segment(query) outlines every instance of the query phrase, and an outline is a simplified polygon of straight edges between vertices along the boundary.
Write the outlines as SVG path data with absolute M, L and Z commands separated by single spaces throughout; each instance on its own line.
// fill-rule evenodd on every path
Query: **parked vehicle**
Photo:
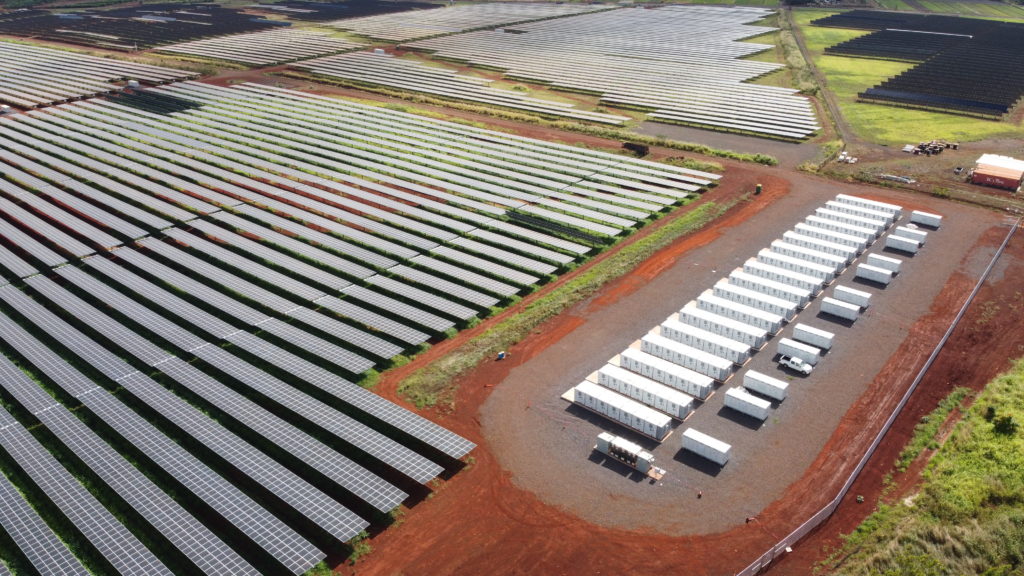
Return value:
M 814 368 L 808 363 L 796 357 L 786 355 L 782 355 L 779 360 L 780 365 L 805 375 L 809 375 Z

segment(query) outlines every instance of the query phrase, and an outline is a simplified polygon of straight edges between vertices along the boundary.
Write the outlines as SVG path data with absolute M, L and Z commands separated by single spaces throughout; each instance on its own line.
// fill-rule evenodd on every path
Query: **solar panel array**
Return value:
M 750 83 L 753 79 L 781 68 L 778 64 L 739 59 L 764 50 L 771 46 L 740 41 L 775 29 L 750 24 L 774 13 L 770 10 L 750 7 L 666 6 L 655 8 L 628 8 L 529 23 L 498 30 L 484 30 L 411 42 L 406 47 L 434 52 L 439 57 L 504 71 L 505 77 L 546 84 L 562 89 L 597 94 L 608 104 L 648 111 L 650 120 L 680 123 L 786 139 L 807 139 L 819 128 L 811 102 L 791 89 Z
M 150 85 L 196 77 L 196 73 L 125 61 L 102 58 L 61 50 L 57 50 L 31 45 L 0 41 L 0 101 L 20 107 L 31 108 L 97 95 L 110 93 L 122 89 L 116 82 L 127 80 L 136 80 Z
M 263 66 L 317 57 L 330 54 L 364 48 L 365 44 L 332 36 L 328 33 L 308 30 L 287 28 L 199 40 L 160 47 L 157 51 L 196 56 Z

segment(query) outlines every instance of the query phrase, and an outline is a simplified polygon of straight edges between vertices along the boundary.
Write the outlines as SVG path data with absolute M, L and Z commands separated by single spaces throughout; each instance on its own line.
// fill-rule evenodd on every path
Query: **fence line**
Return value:
M 754 576 L 769 566 L 774 559 L 809 533 L 830 517 L 847 494 L 858 477 L 930 368 L 946 344 L 985 282 L 1024 218 L 1020 217 L 1012 224 L 1008 233 L 959 311 L 909 387 L 880 430 L 836 496 L 821 509 L 764 553 L 746 568 L 736 574 L 736 576 Z

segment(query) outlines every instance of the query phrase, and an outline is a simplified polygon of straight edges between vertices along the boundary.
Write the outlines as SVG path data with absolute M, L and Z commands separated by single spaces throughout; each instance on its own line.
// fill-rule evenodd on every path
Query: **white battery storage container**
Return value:
M 619 365 L 623 368 L 642 375 L 701 400 L 708 398 L 714 389 L 715 383 L 714 379 L 659 357 L 646 353 L 636 343 L 636 347 L 630 346 L 618 356 Z
M 641 338 L 641 350 L 648 353 L 670 361 L 720 381 L 725 381 L 731 374 L 733 367 L 733 363 L 726 359 L 683 344 L 657 334 L 647 334 Z
M 941 226 L 942 216 L 915 210 L 916 211 L 912 211 L 910 221 L 913 223 L 926 226 L 937 229 Z
M 835 276 L 836 269 L 832 266 L 827 266 L 808 261 L 803 259 L 790 256 L 768 249 L 762 249 L 757 256 L 757 261 L 767 264 L 802 274 L 812 276 L 818 279 L 820 283 L 829 283 Z
M 733 285 L 785 300 L 794 304 L 799 308 L 807 305 L 812 295 L 811 291 L 766 278 L 747 273 L 740 269 L 735 269 L 728 278 L 729 283 Z
M 863 238 L 868 245 L 872 244 L 879 234 L 872 228 L 852 225 L 814 215 L 810 215 L 805 220 L 806 224 L 830 230 Z
M 898 259 L 887 256 L 876 254 L 868 254 L 866 261 L 868 265 L 889 270 L 895 275 L 899 273 L 901 269 L 902 261 Z
M 753 370 L 748 370 L 744 375 L 743 386 L 748 390 L 779 401 L 783 401 L 787 396 L 788 383 Z
M 838 300 L 866 308 L 870 306 L 871 294 L 867 292 L 844 286 L 836 286 L 833 293 L 833 297 Z
M 768 417 L 771 407 L 771 402 L 755 396 L 749 393 L 742 388 L 738 387 L 733 387 L 726 391 L 724 401 L 725 406 L 749 416 L 763 421 Z
M 836 196 L 836 201 L 861 207 L 888 213 L 897 219 L 902 215 L 902 207 L 898 205 L 868 199 L 860 197 L 842 194 Z
M 928 233 L 918 229 L 909 228 L 905 226 L 899 226 L 894 229 L 893 234 L 899 236 L 916 240 L 923 246 L 926 242 Z
M 694 398 L 679 391 L 617 366 L 608 363 L 598 371 L 598 384 L 627 396 L 647 406 L 668 414 L 674 418 L 681 420 L 685 419 L 694 409 Z
M 750 346 L 741 342 L 734 340 L 674 319 L 668 319 L 660 325 L 660 334 L 673 340 L 726 359 L 741 366 L 750 356 Z
M 721 466 L 724 466 L 729 461 L 731 453 L 731 445 L 700 432 L 693 428 L 689 428 L 682 433 L 682 449 L 692 452 Z
M 656 440 L 660 442 L 668 435 L 671 430 L 672 418 L 629 398 L 589 381 L 583 381 L 573 389 L 573 399 L 575 403 Z
M 700 308 L 695 301 L 691 301 L 678 314 L 679 321 L 748 345 L 755 349 L 759 349 L 767 342 L 768 334 L 766 330 Z
M 887 221 L 883 220 L 865 218 L 860 216 L 845 213 L 825 208 L 819 208 L 815 210 L 815 215 L 820 217 L 855 226 L 866 228 L 873 231 L 876 237 L 882 234 L 888 227 Z
M 774 252 L 803 260 L 827 267 L 834 273 L 838 273 L 846 267 L 847 261 L 844 257 L 836 256 L 827 253 L 814 248 L 809 248 L 781 240 L 774 240 L 771 244 L 770 249 Z
M 859 254 L 867 248 L 868 243 L 863 237 L 827 229 L 804 223 L 798 223 L 794 228 L 794 232 L 806 236 L 838 244 L 852 248 Z
M 755 326 L 773 334 L 780 330 L 784 320 L 782 316 L 774 314 L 755 308 L 727 300 L 713 295 L 712 290 L 707 290 L 697 298 L 697 306 L 707 311 L 718 314 Z
M 830 350 L 833 344 L 835 335 L 830 332 L 801 323 L 799 323 L 794 326 L 793 338 L 799 342 L 807 344 L 823 350 Z
M 607 432 L 601 432 L 598 436 L 594 450 L 609 456 L 634 468 L 640 472 L 646 474 L 653 468 L 654 456 L 639 445 Z
M 750 258 L 744 264 L 743 269 L 745 273 L 799 288 L 809 291 L 812 295 L 816 295 L 822 290 L 823 280 L 814 276 L 797 272 L 762 262 L 755 258 Z
M 892 279 L 892 271 L 887 269 L 874 266 L 867 264 L 858 264 L 856 269 L 855 276 L 861 278 L 884 285 L 888 285 Z
M 713 286 L 712 293 L 716 296 L 781 316 L 788 321 L 794 317 L 798 311 L 798 307 L 796 303 L 755 290 L 737 286 L 726 279 L 721 279 Z
M 885 240 L 885 246 L 888 248 L 912 254 L 916 254 L 920 247 L 920 244 L 917 240 L 900 236 L 889 234 Z
M 821 357 L 821 351 L 819 348 L 787 338 L 783 338 L 779 340 L 777 350 L 778 354 L 796 357 L 813 366 L 817 364 Z
M 822 299 L 821 308 L 821 312 L 842 318 L 852 321 L 856 321 L 860 314 L 860 307 L 855 305 L 840 301 L 833 298 L 826 297 Z
M 828 209 L 869 219 L 884 221 L 887 225 L 891 225 L 895 220 L 893 213 L 880 211 L 851 204 L 834 201 L 827 201 L 825 207 Z
M 805 235 L 792 231 L 788 231 L 783 234 L 783 241 L 789 243 L 835 256 L 844 258 L 846 264 L 849 264 L 858 254 L 857 249 L 853 247 Z

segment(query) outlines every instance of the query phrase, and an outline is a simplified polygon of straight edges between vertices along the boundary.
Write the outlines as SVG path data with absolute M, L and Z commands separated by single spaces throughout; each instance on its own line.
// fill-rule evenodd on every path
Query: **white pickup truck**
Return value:
M 779 360 L 780 365 L 791 369 L 802 374 L 806 375 L 810 374 L 813 369 L 813 366 L 796 357 L 786 355 L 782 355 Z

